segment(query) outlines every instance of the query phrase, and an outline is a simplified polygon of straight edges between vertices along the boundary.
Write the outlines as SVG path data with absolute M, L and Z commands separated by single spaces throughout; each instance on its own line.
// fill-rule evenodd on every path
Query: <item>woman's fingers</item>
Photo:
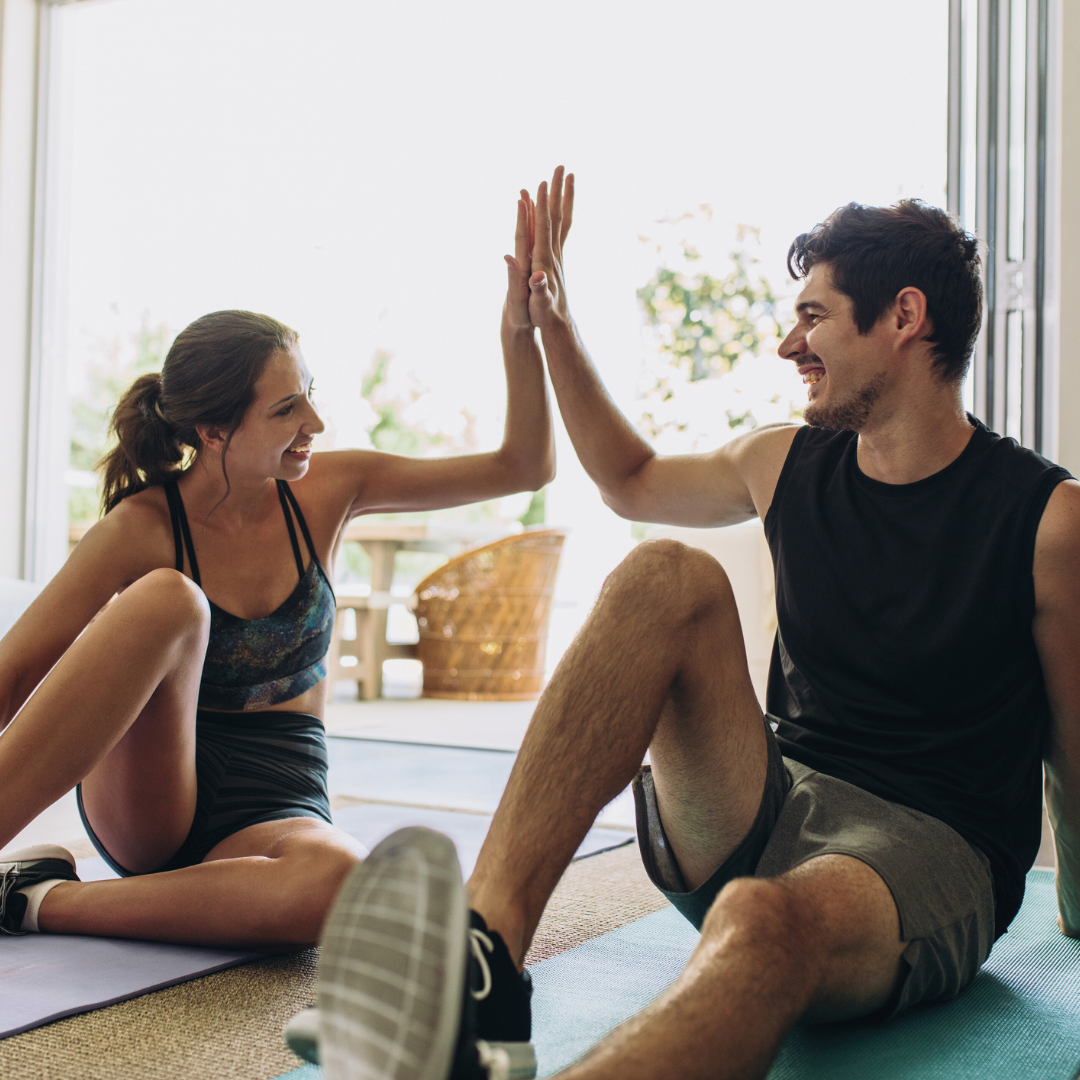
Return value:
M 528 256 L 531 261 L 533 248 L 535 243 L 535 205 L 528 191 L 523 189 L 523 195 L 526 203 L 527 213 L 528 237 Z
M 519 199 L 517 205 L 517 217 L 515 233 L 515 259 L 518 264 L 525 265 L 529 259 L 528 212 L 527 205 L 523 199 Z
M 553 174 L 550 191 L 549 208 L 551 223 L 551 233 L 553 240 L 556 244 L 561 236 L 562 205 L 564 166 L 557 166 Z
M 560 251 L 571 226 L 574 196 L 575 182 L 574 174 L 570 173 L 566 176 L 564 192 L 562 203 L 562 210 L 560 240 Z

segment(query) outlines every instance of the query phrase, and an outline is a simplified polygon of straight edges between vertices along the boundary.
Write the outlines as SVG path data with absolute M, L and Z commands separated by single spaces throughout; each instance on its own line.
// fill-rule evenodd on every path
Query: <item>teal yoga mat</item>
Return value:
M 1031 871 L 1023 908 L 1006 936 L 1000 940 L 973 986 L 952 1003 L 917 1007 L 892 1021 L 851 1023 L 826 1027 L 799 1025 L 786 1039 L 768 1080 L 1060 1080 L 1074 1080 L 1080 1067 L 1080 941 L 1066 939 L 1057 931 L 1052 872 Z M 541 1076 L 549 1076 L 575 1061 L 609 1031 L 648 1004 L 679 974 L 696 942 L 698 934 L 672 909 L 666 909 L 530 968 L 534 981 L 534 1036 Z M 321 1073 L 312 1065 L 284 1074 L 291 1080 L 317 1080 Z

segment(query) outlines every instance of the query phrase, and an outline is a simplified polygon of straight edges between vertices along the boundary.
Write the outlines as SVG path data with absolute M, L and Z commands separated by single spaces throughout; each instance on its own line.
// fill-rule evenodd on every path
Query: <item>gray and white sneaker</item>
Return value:
M 43 844 L 15 851 L 0 858 L 0 934 L 16 936 L 25 933 L 21 928 L 27 905 L 27 898 L 20 890 L 47 880 L 79 881 L 74 858 L 65 848 L 56 845 Z
M 351 872 L 335 901 L 324 930 L 318 988 L 318 1056 L 327 1080 L 509 1080 L 509 1055 L 473 1037 L 475 1019 L 471 996 L 466 996 L 467 905 L 455 847 L 448 837 L 424 828 L 408 828 L 388 836 Z M 299 1029 L 294 1029 L 293 1045 L 300 1046 Z M 299 1026 L 313 1030 L 314 1017 Z

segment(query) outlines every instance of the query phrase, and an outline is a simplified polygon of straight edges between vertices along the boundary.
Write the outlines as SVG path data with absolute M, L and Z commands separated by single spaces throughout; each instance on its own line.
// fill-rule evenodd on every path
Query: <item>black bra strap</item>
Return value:
M 287 525 L 290 539 L 300 578 L 304 577 L 305 570 L 301 553 L 289 507 L 291 502 L 295 506 L 286 483 L 278 479 L 277 484 L 279 496 Z M 296 512 L 310 551 L 311 545 L 307 530 L 297 507 Z M 288 492 L 289 498 L 285 497 Z
M 201 587 L 201 581 L 187 518 L 177 480 L 173 478 L 164 485 L 165 494 L 169 505 L 172 522 L 176 555 L 176 570 L 183 572 L 183 548 L 186 546 L 192 579 L 195 584 Z
M 278 480 L 279 491 L 283 491 L 296 516 L 297 521 L 311 557 L 325 578 L 326 576 L 313 544 L 311 536 L 297 501 L 287 482 Z M 297 553 L 298 562 L 301 566 L 301 574 L 303 570 L 298 548 L 294 537 L 294 547 Z M 290 519 L 289 523 L 291 536 L 292 534 L 292 524 Z

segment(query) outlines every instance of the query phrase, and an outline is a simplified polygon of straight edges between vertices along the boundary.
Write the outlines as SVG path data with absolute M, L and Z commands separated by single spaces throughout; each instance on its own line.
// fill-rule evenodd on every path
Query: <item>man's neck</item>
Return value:
M 944 393 L 900 406 L 874 418 L 859 434 L 857 461 L 862 472 L 872 479 L 895 485 L 914 483 L 943 470 L 963 452 L 975 430 L 964 412 L 958 386 L 953 393 Z

